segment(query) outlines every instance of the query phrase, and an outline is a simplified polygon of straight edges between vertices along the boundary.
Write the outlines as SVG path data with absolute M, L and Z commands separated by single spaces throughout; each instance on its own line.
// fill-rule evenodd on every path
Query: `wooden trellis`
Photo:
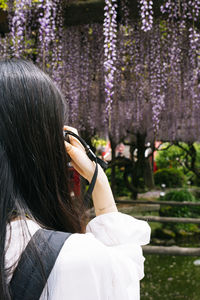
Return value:
M 144 254 L 160 254 L 167 255 L 188 256 L 200 256 L 200 247 L 193 248 L 189 248 L 174 246 L 167 247 L 165 246 L 144 246 L 143 249 Z M 152 222 L 169 223 L 187 223 L 200 224 L 200 219 L 198 218 L 180 218 L 170 217 L 148 216 L 134 216 L 135 218 L 143 220 Z M 187 202 L 165 201 L 145 201 L 123 200 L 116 200 L 117 205 L 118 204 L 130 204 L 134 205 L 143 204 L 153 205 L 157 204 L 161 205 L 180 206 L 199 206 L 200 208 L 200 202 Z

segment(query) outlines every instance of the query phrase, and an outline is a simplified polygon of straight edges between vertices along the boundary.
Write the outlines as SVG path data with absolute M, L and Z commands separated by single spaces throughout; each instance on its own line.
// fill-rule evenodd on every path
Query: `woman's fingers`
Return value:
M 63 129 L 66 130 L 72 131 L 73 132 L 78 135 L 78 132 L 76 128 L 69 126 L 64 125 Z
M 83 151 L 77 147 L 65 141 L 65 144 L 66 150 L 68 154 L 72 160 L 72 163 L 77 171 L 84 177 L 89 180 L 90 180 L 92 175 L 93 175 L 95 167 L 94 163 L 89 159 L 85 152 L 86 151 Z
M 65 141 L 65 144 L 66 150 L 68 154 L 72 160 L 74 162 L 82 169 L 84 169 L 85 166 L 87 168 L 93 166 L 93 162 L 88 158 L 87 154 L 78 148 L 69 143 Z
M 72 147 L 73 146 L 69 143 L 65 141 L 64 140 L 66 150 L 69 155 L 71 154 L 69 153 L 73 150 Z M 72 156 L 70 156 L 70 157 L 71 157 Z
M 85 152 L 85 148 L 84 147 L 80 142 L 81 141 L 77 140 L 74 136 L 69 135 L 69 139 L 71 144 L 76 147 L 83 151 L 84 152 Z
M 79 141 L 80 140 L 78 140 L 74 137 L 69 134 L 68 137 L 69 135 L 69 140 L 72 145 L 82 150 L 82 151 L 86 151 L 85 150 L 83 146 Z M 78 133 L 77 129 L 74 128 L 69 126 L 65 126 L 63 127 L 65 131 L 66 130 L 71 131 L 77 135 L 78 135 Z
M 86 176 L 81 168 L 73 161 L 72 160 L 71 164 L 76 171 L 83 177 L 86 178 Z
M 69 135 L 70 143 L 69 143 L 65 141 L 65 144 L 66 150 L 72 161 L 73 166 L 79 174 L 85 178 L 90 182 L 95 170 L 95 165 L 88 157 L 82 144 L 73 136 Z M 78 131 L 74 128 L 69 126 L 64 126 L 64 130 L 68 130 L 78 135 Z

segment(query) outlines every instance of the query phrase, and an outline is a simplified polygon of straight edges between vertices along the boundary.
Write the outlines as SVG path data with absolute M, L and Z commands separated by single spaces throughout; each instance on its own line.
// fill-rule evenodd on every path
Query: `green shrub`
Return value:
M 194 189 L 191 191 L 193 195 L 194 195 L 198 202 L 199 200 L 200 202 L 200 189 L 199 188 L 195 188 L 197 189 Z
M 154 175 L 155 184 L 160 186 L 161 184 L 165 184 L 167 188 L 168 187 L 182 187 L 185 180 L 184 175 L 182 171 L 174 168 L 163 168 L 165 169 L 161 169 L 155 172 Z
M 171 147 L 167 148 L 170 144 L 168 143 L 163 143 L 161 147 L 162 151 L 158 151 L 156 154 L 155 159 L 156 164 L 159 169 L 172 167 L 173 168 L 183 168 L 185 171 L 188 170 L 186 167 L 187 166 L 183 167 L 185 165 L 185 161 L 187 153 L 182 149 L 176 145 L 172 145 Z M 200 143 L 194 143 L 194 147 L 196 151 L 197 156 L 196 159 L 196 167 L 199 168 L 200 166 Z M 188 145 L 188 144 L 181 142 L 179 143 L 184 149 L 189 150 Z M 191 155 L 186 158 L 191 162 Z M 165 149 L 167 150 L 162 150 Z
M 161 149 L 165 149 L 167 150 L 158 151 L 155 158 L 156 164 L 159 169 L 167 168 L 171 167 L 176 168 L 181 166 L 180 161 L 182 161 L 183 160 L 185 156 L 185 152 L 177 146 L 175 145 L 173 145 L 167 149 L 166 148 L 171 144 L 167 143 L 164 143 L 161 147 Z M 186 145 L 184 144 L 183 144 L 184 146 Z
M 115 176 L 116 184 L 115 188 L 116 196 L 120 196 L 118 197 L 125 196 L 131 196 L 131 192 L 130 191 L 126 186 L 124 182 L 123 176 L 124 172 L 124 168 L 122 168 L 116 167 L 115 172 Z M 106 174 L 109 180 L 110 183 L 111 181 L 111 168 L 109 168 L 106 170 Z
M 189 218 L 196 217 L 198 216 L 200 211 L 200 207 L 184 206 L 172 206 L 168 205 L 164 206 L 162 205 L 160 209 L 160 216 L 169 217 L 182 217 Z M 181 202 L 185 201 L 188 202 L 193 202 L 197 201 L 195 198 L 189 191 L 185 190 L 181 190 L 179 191 L 175 191 L 169 192 L 163 197 L 161 197 L 161 200 L 168 201 L 174 201 Z M 167 228 L 179 234 L 179 233 L 190 232 L 199 232 L 199 227 L 195 224 L 172 223 L 163 224 L 163 228 Z
M 191 171 L 190 171 L 186 173 L 186 181 L 188 185 L 195 186 L 200 186 L 200 178 L 199 178 Z
M 181 190 L 175 191 L 173 191 L 166 193 L 164 197 L 162 197 L 162 200 L 169 201 L 185 202 L 183 201 L 191 202 L 195 202 L 196 200 L 194 196 L 189 191 L 185 189 Z
M 188 155 L 189 148 L 188 144 L 181 142 L 179 143 L 182 148 L 176 145 L 172 145 L 170 148 L 170 143 L 163 143 L 161 147 L 162 151 L 160 151 L 156 152 L 155 161 L 158 168 L 158 169 L 169 168 L 173 168 L 181 170 L 185 175 L 185 182 L 190 182 L 190 185 L 200 186 L 200 178 L 199 178 L 191 171 L 186 167 L 186 161 L 187 159 L 189 166 L 191 163 L 192 158 L 191 155 L 192 154 Z M 200 143 L 194 143 L 193 145 L 195 149 L 196 153 L 196 160 L 195 165 L 196 169 L 200 169 Z M 182 149 L 187 149 L 185 150 Z

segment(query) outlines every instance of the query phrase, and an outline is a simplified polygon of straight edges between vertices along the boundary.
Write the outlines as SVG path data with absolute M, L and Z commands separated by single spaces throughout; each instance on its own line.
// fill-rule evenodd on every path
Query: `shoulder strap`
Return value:
M 26 247 L 16 268 L 10 283 L 10 287 L 12 299 L 17 300 L 38 300 L 41 295 L 47 280 L 54 265 L 57 257 L 66 239 L 72 234 L 61 232 L 42 229 L 39 229 L 33 236 Z

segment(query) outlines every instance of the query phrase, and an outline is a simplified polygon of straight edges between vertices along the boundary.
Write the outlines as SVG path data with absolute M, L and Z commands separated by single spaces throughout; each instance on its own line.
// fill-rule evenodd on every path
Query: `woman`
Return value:
M 86 156 L 84 149 L 75 137 L 70 137 L 69 143 L 63 140 L 63 128 L 76 131 L 70 127 L 64 127 L 64 121 L 65 113 L 63 96 L 48 76 L 30 62 L 19 60 L 0 61 L 0 207 L 0 268 L 1 272 L 0 281 L 0 299 L 12 299 L 9 283 L 25 248 L 33 235 L 42 227 L 43 228 L 72 233 L 61 249 L 40 299 L 61 300 L 118 300 L 139 299 L 139 281 L 143 276 L 143 259 L 141 246 L 149 242 L 150 230 L 146 222 L 140 221 L 118 212 L 107 178 L 100 166 L 98 166 L 98 177 L 93 193 L 93 199 L 96 217 L 87 224 L 84 216 L 83 207 L 80 202 L 70 196 L 70 189 L 68 182 L 67 153 L 70 157 L 74 168 L 90 182 L 96 165 Z

